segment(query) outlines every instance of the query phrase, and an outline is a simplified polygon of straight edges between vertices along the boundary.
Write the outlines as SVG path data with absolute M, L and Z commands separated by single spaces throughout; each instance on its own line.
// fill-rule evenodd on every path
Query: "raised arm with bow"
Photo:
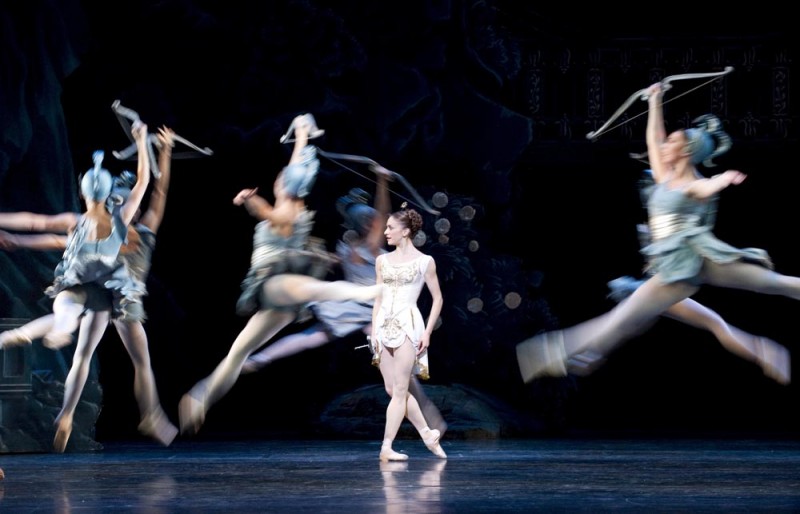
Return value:
M 647 113 L 647 110 L 623 122 L 613 126 L 612 123 L 618 119 L 635 101 L 640 100 L 646 101 L 648 98 L 647 92 L 649 87 L 638 90 L 632 94 L 611 116 L 601 127 L 594 131 L 590 132 L 586 135 L 587 139 L 594 141 L 602 134 L 611 130 Z M 719 72 L 679 74 L 665 77 L 661 82 L 663 91 L 666 91 L 672 87 L 671 83 L 682 80 L 709 78 L 711 79 L 673 98 L 672 100 L 676 99 L 728 74 L 735 69 L 731 66 L 727 66 L 724 70 Z

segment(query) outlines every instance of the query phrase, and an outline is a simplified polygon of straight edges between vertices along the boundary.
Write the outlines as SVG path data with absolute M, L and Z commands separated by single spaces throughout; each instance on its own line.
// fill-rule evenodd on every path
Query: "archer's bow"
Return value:
M 318 154 L 327 158 L 338 165 L 365 178 L 364 176 L 356 172 L 350 168 L 342 164 L 337 160 L 344 160 L 366 164 L 382 168 L 388 172 L 392 178 L 400 182 L 413 197 L 414 201 L 411 200 L 390 189 L 389 191 L 409 202 L 421 208 L 427 212 L 434 215 L 439 215 L 440 212 L 429 205 L 405 177 L 398 173 L 387 169 L 374 160 L 365 156 L 327 152 L 317 148 Z
M 611 116 L 600 128 L 587 134 L 587 139 L 596 140 L 600 135 L 608 130 L 610 125 L 617 119 L 638 99 L 644 101 L 648 100 L 649 85 L 647 88 L 641 89 L 632 94 Z M 723 71 L 719 72 L 678 74 L 666 77 L 661 81 L 662 91 L 666 91 L 672 87 L 671 83 L 676 81 L 683 80 L 706 78 L 711 78 L 710 82 L 730 73 L 735 69 L 731 66 L 727 66 Z M 672 99 L 673 100 L 707 84 L 706 82 Z M 630 121 L 645 113 L 642 113 L 629 119 Z
M 112 153 L 118 160 L 128 160 L 138 153 L 138 149 L 137 144 L 131 135 L 132 123 L 141 122 L 140 116 L 136 111 L 121 105 L 120 100 L 115 100 L 112 104 L 112 109 L 126 134 L 131 141 L 129 146 L 119 151 L 113 151 Z M 207 147 L 201 148 L 182 137 L 173 133 L 173 142 L 180 142 L 194 150 L 194 152 L 173 152 L 171 158 L 176 159 L 191 158 L 198 157 L 198 154 L 206 156 L 213 155 L 213 151 Z M 147 134 L 147 147 L 152 175 L 159 179 L 161 174 L 158 165 L 158 161 L 155 155 L 154 147 L 160 149 L 161 144 L 156 134 Z

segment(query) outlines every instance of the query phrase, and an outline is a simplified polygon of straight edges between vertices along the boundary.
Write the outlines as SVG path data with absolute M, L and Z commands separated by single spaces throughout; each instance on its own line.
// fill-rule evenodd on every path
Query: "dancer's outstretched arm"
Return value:
M 67 236 L 60 234 L 33 234 L 29 235 L 13 234 L 0 230 L 0 250 L 12 251 L 19 249 L 25 249 L 45 251 L 52 250 L 59 250 L 63 251 L 66 247 Z
M 269 212 L 273 209 L 272 205 L 264 198 L 257 194 L 258 188 L 253 188 L 251 189 L 243 189 L 234 197 L 233 201 L 234 205 L 240 206 L 244 206 L 248 213 L 255 218 L 260 221 L 266 220 Z
M 30 212 L 8 212 L 0 213 L 0 228 L 8 230 L 32 232 L 53 232 L 66 234 L 77 222 L 79 217 L 79 213 L 68 212 L 52 215 L 39 214 Z
M 717 194 L 726 188 L 732 185 L 737 185 L 743 182 L 747 176 L 743 173 L 736 170 L 730 170 L 709 178 L 696 180 L 687 186 L 685 189 L 686 194 L 698 198 L 709 198 Z

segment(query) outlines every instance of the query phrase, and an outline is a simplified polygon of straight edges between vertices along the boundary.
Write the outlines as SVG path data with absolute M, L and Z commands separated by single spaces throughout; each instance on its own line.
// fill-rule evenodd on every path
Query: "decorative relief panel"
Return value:
M 530 48 L 522 48 L 522 54 L 531 54 L 527 61 L 533 64 L 521 86 L 528 95 L 527 114 L 540 129 L 537 133 L 538 141 L 578 140 L 599 127 L 634 93 L 670 75 L 721 71 L 727 66 L 733 66 L 734 72 L 714 80 L 696 79 L 674 82 L 664 97 L 668 123 L 684 127 L 700 114 L 713 113 L 720 117 L 731 136 L 740 140 L 791 142 L 798 140 L 796 128 L 799 113 L 790 100 L 791 53 L 782 42 L 765 37 L 743 42 L 725 38 L 718 43 L 687 41 L 624 40 L 594 48 L 564 47 L 541 45 L 529 40 Z M 635 101 L 614 124 L 614 129 L 600 137 L 613 141 L 643 139 L 647 105 L 645 101 Z

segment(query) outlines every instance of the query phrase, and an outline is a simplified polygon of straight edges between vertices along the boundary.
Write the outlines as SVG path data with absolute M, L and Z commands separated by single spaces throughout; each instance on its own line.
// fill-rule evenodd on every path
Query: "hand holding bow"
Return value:
M 640 100 L 645 101 L 649 98 L 651 86 L 641 89 L 632 94 L 611 116 L 601 127 L 594 131 L 590 132 L 586 135 L 587 139 L 595 140 L 602 134 L 614 128 L 630 121 L 646 113 L 641 113 L 628 119 L 628 120 L 610 128 L 611 124 L 619 118 L 635 101 Z M 731 66 L 727 66 L 723 71 L 719 72 L 678 74 L 666 77 L 660 82 L 662 93 L 672 88 L 672 83 L 680 80 L 684 80 L 704 78 L 712 79 L 680 95 L 676 96 L 673 100 L 691 92 L 721 77 L 730 73 L 735 69 Z

